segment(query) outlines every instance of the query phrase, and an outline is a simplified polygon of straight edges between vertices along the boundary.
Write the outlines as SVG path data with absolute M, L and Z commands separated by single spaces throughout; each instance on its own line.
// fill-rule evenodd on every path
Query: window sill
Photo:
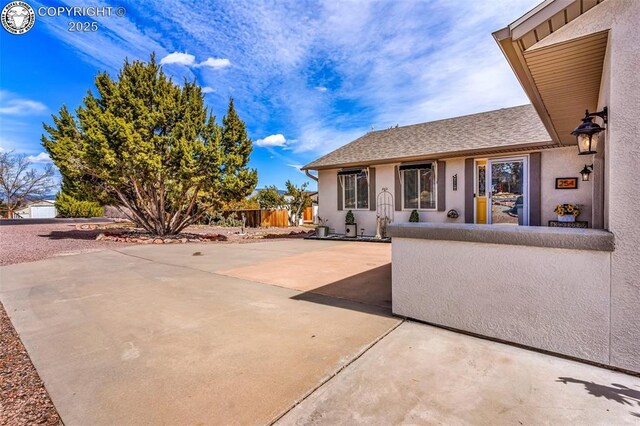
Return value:
M 402 223 L 389 225 L 389 233 L 392 238 L 405 238 L 454 241 L 493 244 L 514 245 L 581 250 L 614 251 L 615 246 L 614 235 L 606 230 L 592 229 L 562 228 L 531 226 L 511 226 L 445 223 Z

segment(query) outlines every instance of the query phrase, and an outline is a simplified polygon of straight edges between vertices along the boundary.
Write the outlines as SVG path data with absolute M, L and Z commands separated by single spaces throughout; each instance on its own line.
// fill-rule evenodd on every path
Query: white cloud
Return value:
M 195 64 L 195 56 L 187 53 L 174 52 L 167 55 L 161 59 L 160 64 L 178 64 L 187 66 L 191 66 Z
M 316 90 L 320 92 L 326 92 L 328 90 L 327 87 L 322 86 L 319 86 L 315 87 Z
M 201 90 L 203 94 L 214 93 L 215 91 L 215 89 L 209 86 L 203 86 Z
M 18 115 L 22 116 L 42 113 L 47 111 L 47 107 L 41 102 L 20 97 L 8 91 L 0 91 L 0 114 L 9 115 Z
M 43 152 L 42 152 L 35 156 L 31 155 L 26 158 L 33 163 L 48 163 L 52 161 L 50 157 L 47 153 Z
M 214 58 L 210 57 L 196 65 L 198 67 L 209 67 L 215 69 L 221 69 L 230 66 L 231 64 L 230 60 L 225 58 Z
M 281 134 L 275 134 L 266 137 L 262 139 L 259 139 L 255 142 L 257 146 L 262 147 L 282 147 L 286 146 L 287 142 L 286 138 Z
M 196 64 L 196 59 L 195 55 L 181 52 L 174 52 L 167 55 L 160 60 L 160 64 L 164 65 L 169 64 L 178 64 L 190 67 L 206 67 L 215 69 L 219 69 L 227 67 L 231 65 L 230 60 L 225 58 L 214 58 L 210 57 L 203 61 Z

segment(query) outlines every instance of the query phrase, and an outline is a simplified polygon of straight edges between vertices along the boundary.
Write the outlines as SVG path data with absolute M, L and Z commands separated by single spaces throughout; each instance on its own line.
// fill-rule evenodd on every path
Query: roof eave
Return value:
M 558 144 L 570 144 L 566 130 L 566 105 L 556 102 L 549 91 L 554 89 L 547 82 L 550 67 L 556 65 L 561 76 L 566 69 L 566 64 L 557 60 L 544 62 L 544 49 L 549 49 L 548 57 L 553 57 L 552 49 L 558 50 L 569 48 L 564 44 L 579 43 L 580 36 L 562 41 L 562 37 L 556 38 L 555 42 L 539 47 L 540 43 L 597 6 L 605 0 L 596 0 L 587 5 L 580 0 L 545 0 L 545 1 L 509 25 L 493 33 L 493 36 L 552 139 Z M 592 79 L 578 82 L 583 85 L 583 94 L 594 93 Z M 593 99 L 584 99 L 586 95 L 576 99 L 582 104 L 579 108 L 593 107 Z M 572 83 L 572 92 L 567 89 L 567 97 L 575 95 L 577 85 Z M 595 68 L 603 64 L 591 60 L 589 64 Z M 583 37 L 596 37 L 598 31 Z M 526 62 L 534 57 L 533 63 Z M 600 53 L 605 54 L 603 49 Z
M 531 31 L 546 21 L 559 12 L 568 7 L 576 0 L 545 0 L 534 8 L 508 26 L 511 35 L 514 39 L 518 39 L 527 33 Z
M 515 47 L 511 34 L 510 27 L 506 27 L 493 33 L 493 36 L 523 89 L 529 98 L 533 106 L 554 143 L 560 144 L 560 139 L 553 125 L 549 114 L 536 87 L 535 83 L 530 73 L 520 50 Z

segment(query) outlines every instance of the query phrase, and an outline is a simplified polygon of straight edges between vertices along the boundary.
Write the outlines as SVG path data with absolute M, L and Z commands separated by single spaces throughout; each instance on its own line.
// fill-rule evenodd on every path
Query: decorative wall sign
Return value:
M 578 178 L 570 177 L 564 177 L 562 178 L 556 178 L 555 183 L 555 188 L 558 189 L 577 189 L 578 185 Z
M 452 178 L 453 180 L 453 191 L 457 191 L 458 187 L 458 179 L 457 174 L 454 174 Z

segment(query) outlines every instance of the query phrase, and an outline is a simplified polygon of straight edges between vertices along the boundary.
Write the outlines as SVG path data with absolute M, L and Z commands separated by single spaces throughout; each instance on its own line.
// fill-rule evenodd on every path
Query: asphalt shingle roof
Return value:
M 370 164 L 391 160 L 424 156 L 448 155 L 459 153 L 480 151 L 534 144 L 551 145 L 552 141 L 549 135 L 532 105 L 523 105 L 514 107 L 406 126 L 370 132 L 324 156 L 306 165 L 303 169 L 315 169 L 361 163 Z

